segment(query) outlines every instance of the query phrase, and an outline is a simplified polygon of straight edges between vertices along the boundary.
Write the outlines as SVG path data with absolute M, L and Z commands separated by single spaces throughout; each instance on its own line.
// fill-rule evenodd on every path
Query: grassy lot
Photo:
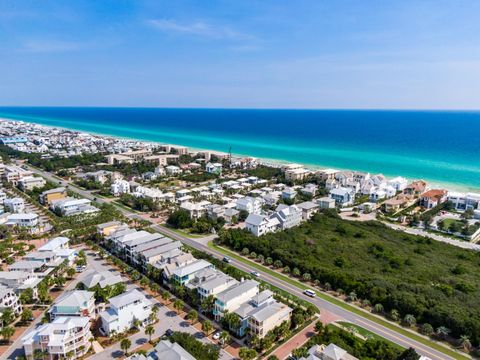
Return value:
M 388 343 L 393 346 L 398 348 L 403 351 L 405 348 L 372 332 L 358 325 L 343 321 L 336 322 L 344 328 L 348 330 L 355 330 L 358 334 L 367 339 L 371 338 L 374 339 L 383 341 Z
M 441 344 L 433 342 L 426 338 L 420 335 L 418 335 L 393 323 L 382 319 L 376 316 L 336 298 L 321 292 L 317 291 L 317 296 L 327 301 L 385 327 L 425 345 L 456 359 L 467 359 L 469 358 Z M 207 245 L 211 248 L 216 250 L 253 268 L 263 271 L 276 278 L 300 289 L 303 290 L 310 288 L 310 287 L 303 283 L 287 276 L 277 272 L 254 261 L 249 260 L 241 256 L 236 253 L 222 247 L 216 245 L 211 242 Z
M 206 236 L 208 235 L 197 234 L 193 234 L 188 232 L 184 230 L 176 229 L 165 225 L 159 224 L 158 225 L 163 227 L 180 235 L 183 236 L 190 238 L 200 238 Z

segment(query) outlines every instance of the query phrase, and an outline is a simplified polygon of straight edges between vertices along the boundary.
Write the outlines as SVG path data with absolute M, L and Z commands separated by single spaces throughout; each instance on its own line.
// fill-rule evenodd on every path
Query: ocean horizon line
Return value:
M 55 128 L 73 131 L 99 136 L 115 138 L 133 141 L 138 141 L 146 143 L 153 143 L 165 145 L 172 145 L 182 147 L 187 147 L 192 151 L 207 151 L 213 154 L 226 154 L 227 152 L 223 151 L 192 146 L 188 146 L 184 144 L 152 140 L 135 137 L 125 136 L 89 130 L 84 130 L 67 126 L 52 125 L 48 125 L 38 122 L 26 120 L 22 120 L 15 118 L 9 118 L 0 114 L 0 120 L 13 121 L 21 121 L 25 123 L 29 123 L 55 129 Z M 363 170 L 352 168 L 346 168 L 339 166 L 329 166 L 325 165 L 293 161 L 286 159 L 262 157 L 254 156 L 250 154 L 246 154 L 233 152 L 231 156 L 240 157 L 252 157 L 258 159 L 260 164 L 266 166 L 276 166 L 280 167 L 284 165 L 297 163 L 303 166 L 307 169 L 314 171 L 333 168 L 340 171 L 350 171 L 369 172 Z M 474 187 L 470 187 L 460 184 L 437 181 L 420 177 L 408 177 L 401 174 L 389 174 L 387 176 L 392 178 L 398 176 L 404 177 L 411 181 L 421 179 L 429 182 L 432 186 L 444 188 L 451 191 L 466 192 L 475 192 L 480 190 Z
M 30 108 L 0 109 L 0 117 L 8 119 L 100 135 L 140 141 L 185 146 L 197 150 L 226 153 L 230 147 L 236 156 L 250 156 L 272 163 L 300 163 L 311 169 L 332 168 L 383 174 L 388 177 L 401 176 L 411 179 L 423 179 L 435 185 L 459 191 L 480 192 L 480 167 L 477 160 L 480 146 L 473 141 L 467 141 L 476 130 L 480 131 L 480 115 L 475 112 L 413 111 L 273 111 L 205 109 L 147 108 L 100 108 L 44 107 Z
M 64 109 L 144 109 L 187 110 L 234 110 L 238 111 L 247 110 L 260 111 L 264 110 L 293 111 L 348 111 L 397 112 L 462 112 L 473 113 L 480 112 L 480 108 L 409 108 L 364 108 L 360 107 L 330 108 L 315 108 L 307 107 L 303 108 L 297 107 L 219 107 L 185 106 L 132 106 L 110 105 L 25 105 L 0 105 L 0 109 L 20 109 L 18 108 L 27 109 L 53 109 L 57 108 Z

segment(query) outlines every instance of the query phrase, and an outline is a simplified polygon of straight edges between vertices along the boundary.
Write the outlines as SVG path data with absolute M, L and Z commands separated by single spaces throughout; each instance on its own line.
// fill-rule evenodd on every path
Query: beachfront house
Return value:
M 330 197 L 331 198 L 335 200 L 336 205 L 341 206 L 348 206 L 353 205 L 355 194 L 354 190 L 342 187 L 338 188 L 336 188 L 331 190 L 329 195 Z

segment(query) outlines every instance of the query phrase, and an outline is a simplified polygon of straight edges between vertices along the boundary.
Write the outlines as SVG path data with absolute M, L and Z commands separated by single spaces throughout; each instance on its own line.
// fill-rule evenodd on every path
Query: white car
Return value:
M 306 289 L 305 291 L 304 289 L 304 294 L 310 297 L 315 297 L 316 295 L 315 291 L 310 289 Z
M 256 271 L 252 271 L 250 274 L 258 278 L 259 276 L 260 278 L 260 273 L 259 273 Z
M 219 340 L 220 338 L 220 334 L 222 334 L 218 331 L 211 337 L 215 340 Z

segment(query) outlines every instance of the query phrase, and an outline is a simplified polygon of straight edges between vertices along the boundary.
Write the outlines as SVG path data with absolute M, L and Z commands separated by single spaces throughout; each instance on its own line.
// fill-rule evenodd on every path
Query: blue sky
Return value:
M 175 1 L 107 0 L 97 1 L 1 0 L 0 5 L 0 105 L 123 106 L 192 107 L 328 108 L 480 109 L 480 1 L 369 1 L 275 0 Z

